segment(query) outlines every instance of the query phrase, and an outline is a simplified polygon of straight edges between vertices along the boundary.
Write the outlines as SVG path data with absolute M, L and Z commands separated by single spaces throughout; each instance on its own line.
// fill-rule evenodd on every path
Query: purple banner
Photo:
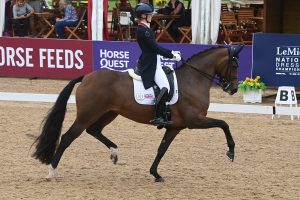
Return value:
M 131 68 L 135 68 L 138 59 L 141 53 L 141 51 L 136 42 L 107 42 L 93 41 L 93 49 L 94 61 L 93 70 L 101 70 L 106 69 L 120 71 L 126 71 Z M 206 45 L 184 44 L 179 44 L 161 43 L 162 46 L 168 49 L 181 52 L 182 57 L 186 60 L 196 53 L 203 51 L 208 48 L 215 46 L 216 45 Z M 252 58 L 252 46 L 245 46 L 240 54 L 239 65 L 240 63 L 239 74 L 239 81 L 244 79 L 251 76 Z M 161 57 L 161 62 L 166 65 L 170 65 L 174 68 L 180 67 L 183 64 L 180 62 L 176 63 L 174 60 Z

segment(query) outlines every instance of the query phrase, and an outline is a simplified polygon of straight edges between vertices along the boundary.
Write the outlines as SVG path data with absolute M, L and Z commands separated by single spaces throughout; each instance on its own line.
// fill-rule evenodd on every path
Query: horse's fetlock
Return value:
M 150 168 L 150 174 L 153 175 L 157 174 L 157 170 L 153 168 Z
M 86 132 L 91 135 L 93 136 L 96 135 L 94 129 L 90 128 L 86 129 Z

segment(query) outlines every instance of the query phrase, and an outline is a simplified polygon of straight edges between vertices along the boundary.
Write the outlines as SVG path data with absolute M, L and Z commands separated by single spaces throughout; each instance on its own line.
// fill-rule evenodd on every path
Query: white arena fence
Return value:
M 231 104 L 210 103 L 208 111 L 213 112 L 237 113 L 259 114 L 284 115 L 291 115 L 300 116 L 300 107 L 286 107 L 280 106 L 282 107 L 269 106 L 253 105 Z M 18 93 L 4 92 L 0 92 L 0 101 L 13 101 L 30 102 L 34 102 L 51 103 L 55 102 L 58 96 L 57 94 L 47 94 L 25 93 Z M 72 94 L 67 102 L 72 104 L 76 103 L 74 94 L 73 96 Z

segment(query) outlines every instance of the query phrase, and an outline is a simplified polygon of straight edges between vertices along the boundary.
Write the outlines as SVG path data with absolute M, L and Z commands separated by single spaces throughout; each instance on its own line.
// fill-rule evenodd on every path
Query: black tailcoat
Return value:
M 152 30 L 145 25 L 144 24 L 140 24 L 138 25 L 137 34 L 137 41 L 142 51 L 142 52 L 139 58 L 141 76 L 145 89 L 147 89 L 153 86 L 154 84 L 154 78 L 156 69 L 157 61 L 157 56 L 158 54 L 163 56 L 167 58 L 173 58 L 173 53 L 172 55 L 171 50 L 166 49 L 158 45 L 158 43 L 156 42 L 154 34 Z

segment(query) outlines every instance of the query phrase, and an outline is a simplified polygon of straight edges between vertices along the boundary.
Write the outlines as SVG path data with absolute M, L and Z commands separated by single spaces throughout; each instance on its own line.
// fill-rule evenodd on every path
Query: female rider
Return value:
M 154 33 L 150 28 L 150 24 L 152 17 L 153 13 L 153 8 L 150 4 L 146 3 L 141 3 L 136 6 L 135 10 L 135 14 L 139 21 L 137 31 L 137 41 L 142 52 L 139 58 L 139 69 L 144 87 L 147 89 L 154 86 L 155 82 L 160 89 L 160 92 L 156 99 L 155 108 L 155 118 L 150 122 L 157 126 L 163 126 L 170 125 L 172 122 L 167 119 L 164 114 L 166 107 L 166 102 L 168 93 L 170 90 L 170 86 L 161 65 L 160 56 L 161 55 L 167 58 L 173 58 L 177 61 L 181 60 L 180 54 L 170 50 L 164 48 L 158 45 L 155 39 Z

